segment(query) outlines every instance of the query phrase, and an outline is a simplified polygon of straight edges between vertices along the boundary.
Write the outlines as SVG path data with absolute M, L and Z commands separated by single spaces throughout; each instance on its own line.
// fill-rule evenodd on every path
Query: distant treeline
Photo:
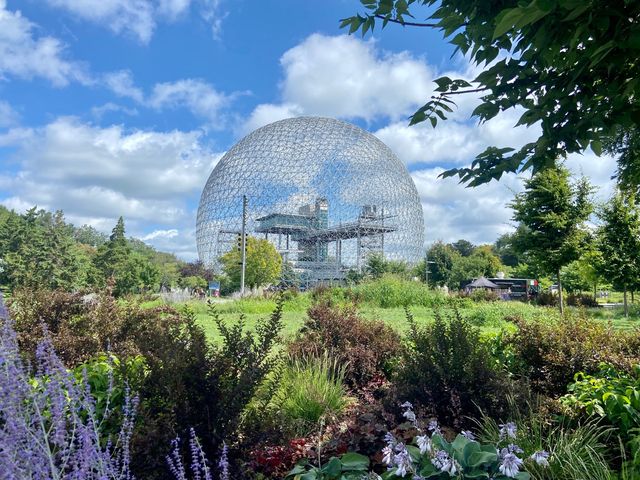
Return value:
M 0 206 L 0 286 L 11 289 L 22 287 L 60 289 L 69 291 L 100 289 L 110 285 L 116 295 L 155 291 L 176 286 L 193 288 L 204 287 L 211 275 L 200 262 L 186 263 L 172 254 L 158 251 L 136 238 L 126 238 L 124 221 L 121 216 L 109 236 L 88 225 L 78 227 L 66 222 L 62 211 L 50 212 L 34 207 L 22 215 Z

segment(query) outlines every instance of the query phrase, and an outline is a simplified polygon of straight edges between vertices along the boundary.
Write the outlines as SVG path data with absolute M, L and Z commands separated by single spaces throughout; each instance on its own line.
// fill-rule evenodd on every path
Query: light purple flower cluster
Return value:
M 438 448 L 443 442 L 441 430 L 436 420 L 430 421 L 427 426 L 429 433 L 423 432 L 419 425 L 411 403 L 406 402 L 401 405 L 404 409 L 403 416 L 415 427 L 418 432 L 414 439 L 421 455 L 427 455 L 426 459 L 441 472 L 446 473 L 452 478 L 463 474 L 464 467 L 446 451 Z M 516 478 L 525 461 L 519 456 L 525 452 L 513 442 L 517 437 L 517 427 L 514 421 L 499 425 L 498 459 L 499 463 L 492 466 L 494 474 L 498 472 L 507 478 Z M 422 480 L 420 476 L 416 473 L 417 465 L 411 457 L 406 445 L 395 438 L 391 433 L 387 433 L 385 440 L 387 444 L 383 451 L 383 460 L 389 471 L 393 471 L 394 475 L 401 477 L 411 474 L 414 480 Z M 539 465 L 545 467 L 549 465 L 549 453 L 544 451 L 537 451 L 528 458 Z M 468 440 L 474 442 L 475 438 L 472 432 L 463 430 L 460 434 Z M 500 448 L 501 444 L 506 446 Z
M 191 456 L 191 462 L 190 469 L 193 476 L 193 480 L 212 480 L 211 470 L 201 445 L 193 429 L 190 429 L 190 433 L 189 448 Z M 171 452 L 166 458 L 170 472 L 176 480 L 188 480 L 187 472 L 182 460 L 180 449 L 180 439 L 176 438 L 171 442 L 172 448 Z M 228 464 L 225 470 L 227 477 L 221 476 L 221 480 L 228 480 Z M 226 462 L 226 443 L 223 448 L 223 457 L 220 459 L 224 458 Z
M 525 460 L 517 456 L 525 452 L 519 446 L 513 443 L 509 443 L 508 445 L 500 450 L 499 457 L 500 461 L 499 470 L 504 476 L 511 478 L 515 478 L 519 472 Z M 517 435 L 517 428 L 516 424 L 512 422 L 499 425 L 500 429 L 499 434 L 500 441 L 508 439 L 516 439 Z M 537 464 L 543 467 L 549 466 L 548 458 L 550 454 L 542 449 L 532 454 L 529 458 Z
M 42 341 L 36 352 L 37 369 L 33 376 L 20 357 L 13 323 L 0 303 L 0 419 L 0 462 L 3 478 L 25 478 L 90 480 L 107 478 L 115 480 L 131 479 L 129 449 L 129 444 L 133 429 L 137 398 L 133 398 L 127 393 L 124 406 L 122 427 L 116 439 L 105 438 L 100 434 L 102 424 L 111 413 L 108 408 L 100 419 L 96 414 L 96 403 L 89 390 L 88 384 L 80 385 L 57 357 L 50 340 Z
M 383 462 L 386 464 L 389 471 L 394 471 L 395 476 L 403 477 L 408 473 L 413 473 L 413 463 L 410 455 L 404 443 L 397 440 L 390 432 L 385 435 L 385 440 L 387 444 L 382 450 L 383 456 Z

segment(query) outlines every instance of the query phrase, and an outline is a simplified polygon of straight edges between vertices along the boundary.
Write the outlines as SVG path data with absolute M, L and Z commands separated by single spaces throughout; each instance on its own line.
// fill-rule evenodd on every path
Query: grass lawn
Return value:
M 476 303 L 460 308 L 460 313 L 487 333 L 496 332 L 505 327 L 510 328 L 510 324 L 503 320 L 508 316 L 519 315 L 526 318 L 559 317 L 555 309 L 547 307 L 538 307 L 517 302 L 487 302 Z M 230 322 L 237 321 L 243 313 L 247 328 L 253 329 L 259 320 L 268 316 L 276 305 L 272 300 L 253 299 L 233 300 L 221 299 L 214 306 L 223 319 Z M 301 295 L 285 303 L 283 316 L 284 324 L 283 335 L 286 337 L 294 335 L 303 324 L 310 301 L 308 295 Z M 361 314 L 366 318 L 382 320 L 398 331 L 405 332 L 407 325 L 404 308 L 382 308 L 364 303 L 359 309 Z M 635 315 L 625 319 L 621 309 L 602 309 L 588 309 L 589 316 L 604 321 L 611 321 L 615 327 L 624 329 L 640 327 L 640 317 L 637 310 L 634 311 Z M 196 314 L 197 320 L 203 327 L 209 339 L 215 342 L 219 340 L 219 335 L 215 324 L 209 315 L 207 303 L 199 301 L 192 301 L 187 304 Z M 431 307 L 413 306 L 410 310 L 419 324 L 433 321 L 434 311 Z M 452 311 L 449 307 L 442 312 Z

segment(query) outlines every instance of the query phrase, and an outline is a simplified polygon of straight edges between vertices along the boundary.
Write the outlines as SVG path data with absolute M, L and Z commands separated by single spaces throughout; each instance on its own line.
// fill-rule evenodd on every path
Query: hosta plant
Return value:
M 391 433 L 386 435 L 387 445 L 383 450 L 383 461 L 387 466 L 387 471 L 381 476 L 385 479 L 406 478 L 416 480 L 429 478 L 442 480 L 451 478 L 464 479 L 481 479 L 504 480 L 512 478 L 520 480 L 527 480 L 531 477 L 526 471 L 527 463 L 532 462 L 544 466 L 548 464 L 548 452 L 540 451 L 527 455 L 520 447 L 513 443 L 516 436 L 516 425 L 512 423 L 501 425 L 500 441 L 496 444 L 477 442 L 471 432 L 463 431 L 451 442 L 447 441 L 434 420 L 427 427 L 428 433 L 421 428 L 409 403 L 405 403 L 404 417 L 413 424 L 418 433 L 410 445 L 397 440 Z
M 286 478 L 294 480 L 360 480 L 368 477 L 369 461 L 368 457 L 355 453 L 347 453 L 339 457 L 333 457 L 327 462 L 318 466 L 313 466 L 308 459 L 298 463 Z

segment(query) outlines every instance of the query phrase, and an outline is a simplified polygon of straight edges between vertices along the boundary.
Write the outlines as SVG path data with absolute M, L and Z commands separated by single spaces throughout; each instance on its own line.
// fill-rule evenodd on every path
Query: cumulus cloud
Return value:
M 83 123 L 74 118 L 60 118 L 41 128 L 32 130 L 29 139 L 22 142 L 16 140 L 18 151 L 15 157 L 19 165 L 18 173 L 0 172 L 6 180 L 7 197 L 0 199 L 3 204 L 16 208 L 37 205 L 45 208 L 62 209 L 74 223 L 88 223 L 107 231 L 111 229 L 118 216 L 123 215 L 127 220 L 128 233 L 140 236 L 148 236 L 151 243 L 170 240 L 177 244 L 184 240 L 181 233 L 192 230 L 195 216 L 191 206 L 195 204 L 208 175 L 221 155 L 210 152 L 202 146 L 202 132 L 187 132 L 127 131 L 121 125 L 102 128 Z M 194 245 L 181 249 L 193 251 Z
M 2 101 L 0 99 L 0 128 L 13 126 L 17 123 L 19 119 L 19 115 L 11 106 L 8 102 Z
M 211 85 L 205 81 L 200 79 L 184 79 L 173 82 L 161 83 L 155 85 L 151 94 L 147 101 L 148 105 L 156 109 L 185 107 L 197 115 L 215 121 L 217 120 L 220 110 L 230 102 L 230 97 L 218 91 Z
M 35 32 L 37 26 L 23 16 L 20 11 L 11 11 L 7 9 L 6 0 L 0 0 L 0 79 L 11 76 L 25 79 L 42 78 L 49 80 L 56 86 L 66 86 L 70 81 L 90 82 L 81 65 L 65 58 L 65 47 L 61 41 L 51 36 L 37 36 Z
M 495 182 L 474 188 L 467 188 L 459 184 L 456 178 L 441 179 L 437 177 L 445 170 L 441 167 L 434 167 L 412 172 L 411 175 L 416 185 L 422 203 L 425 221 L 425 237 L 428 244 L 440 239 L 448 243 L 463 238 L 477 244 L 494 242 L 499 235 L 513 229 L 511 222 L 512 212 L 507 206 L 516 192 L 522 190 L 522 182 L 514 175 L 505 176 L 500 182 Z
M 320 115 L 350 119 L 362 119 L 369 121 L 380 118 L 400 119 L 410 114 L 430 96 L 433 90 L 433 69 L 425 62 L 407 52 L 386 53 L 376 48 L 375 41 L 364 41 L 352 36 L 330 36 L 314 34 L 283 54 L 280 60 L 284 76 L 281 86 L 282 103 L 258 105 L 250 117 L 244 129 L 286 117 L 303 114 Z
M 420 164 L 443 165 L 460 165 L 469 164 L 476 156 L 489 146 L 511 147 L 518 148 L 538 138 L 541 130 L 535 125 L 529 128 L 522 126 L 513 128 L 521 114 L 519 110 L 513 109 L 502 113 L 488 122 L 481 124 L 460 121 L 453 118 L 439 123 L 435 129 L 427 122 L 414 126 L 409 126 L 406 121 L 392 123 L 378 130 L 374 133 L 384 142 L 408 165 Z
M 200 7 L 200 15 L 206 22 L 211 24 L 212 32 L 215 38 L 219 34 L 224 16 L 220 9 L 220 0 L 200 0 L 196 2 L 189 0 L 46 0 L 50 6 L 65 10 L 77 18 L 107 27 L 116 34 L 120 34 L 134 38 L 143 44 L 149 43 L 159 22 L 164 21 L 173 22 L 185 16 L 190 10 L 192 3 L 198 3 Z
M 176 237 L 179 233 L 177 229 L 170 229 L 168 230 L 155 230 L 149 234 L 148 234 L 140 239 L 144 241 L 148 241 L 160 238 L 168 238 L 168 239 Z

